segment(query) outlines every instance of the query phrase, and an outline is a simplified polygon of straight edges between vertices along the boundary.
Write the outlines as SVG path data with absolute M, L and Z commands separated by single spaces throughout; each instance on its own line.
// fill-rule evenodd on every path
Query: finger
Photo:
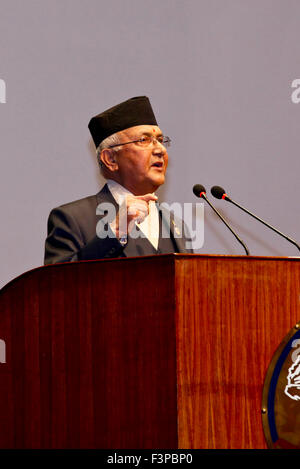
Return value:
M 129 206 L 127 211 L 128 215 L 133 216 L 137 215 L 138 210 L 137 209 L 137 208 L 133 206 Z
M 150 200 L 157 201 L 158 199 L 159 198 L 155 195 L 150 193 L 148 194 L 146 194 L 142 196 L 136 196 L 136 199 L 143 200 L 147 202 L 152 201 Z
M 144 214 L 139 213 L 139 214 L 135 219 L 135 221 L 137 224 L 141 224 L 145 219 L 146 218 Z
M 128 209 L 127 214 L 128 212 L 128 216 L 133 216 L 133 217 L 141 215 L 144 217 L 146 217 L 148 214 L 148 210 L 143 207 L 142 208 L 135 206 L 130 206 Z
M 133 212 L 129 216 L 130 221 L 129 224 L 133 221 L 133 222 L 138 223 L 138 224 L 143 222 L 147 215 L 145 213 L 138 210 Z
M 144 201 L 136 201 L 134 202 L 129 204 L 127 208 L 128 213 L 133 213 L 134 210 L 138 210 L 146 213 L 146 215 L 149 211 L 149 207 L 148 204 Z

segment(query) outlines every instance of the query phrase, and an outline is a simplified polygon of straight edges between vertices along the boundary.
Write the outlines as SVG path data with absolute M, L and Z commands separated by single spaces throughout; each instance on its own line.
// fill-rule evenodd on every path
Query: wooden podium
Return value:
M 119 449 L 266 448 L 261 419 L 261 405 L 264 377 L 274 352 L 284 337 L 300 318 L 300 259 L 232 256 L 186 255 L 177 254 L 135 258 L 81 262 L 46 266 L 27 272 L 5 286 L 0 293 L 0 337 L 2 348 L 0 368 L 0 448 L 100 448 Z

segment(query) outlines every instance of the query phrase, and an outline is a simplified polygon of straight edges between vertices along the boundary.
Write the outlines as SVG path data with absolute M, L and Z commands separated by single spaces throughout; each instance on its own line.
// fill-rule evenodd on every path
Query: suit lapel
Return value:
M 109 190 L 107 184 L 105 184 L 103 188 L 96 194 L 97 204 L 98 205 L 101 203 L 112 203 L 118 213 L 119 207 L 117 203 Z
M 172 233 L 177 250 L 177 252 L 182 253 L 186 252 L 185 245 L 185 239 L 183 233 L 183 225 L 182 220 L 180 223 L 174 220 L 174 214 L 162 206 L 162 207 L 159 208 L 161 212 L 162 219 L 162 223 L 164 223 L 167 230 Z

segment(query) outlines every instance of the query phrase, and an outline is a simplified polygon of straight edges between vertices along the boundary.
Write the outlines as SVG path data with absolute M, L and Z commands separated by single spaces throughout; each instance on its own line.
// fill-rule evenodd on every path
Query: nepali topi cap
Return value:
M 108 109 L 100 114 L 97 115 L 91 119 L 88 126 L 95 144 L 97 148 L 104 139 L 115 133 L 134 126 L 143 125 L 158 125 L 148 97 L 144 96 L 137 96 L 139 97 L 134 97 Z

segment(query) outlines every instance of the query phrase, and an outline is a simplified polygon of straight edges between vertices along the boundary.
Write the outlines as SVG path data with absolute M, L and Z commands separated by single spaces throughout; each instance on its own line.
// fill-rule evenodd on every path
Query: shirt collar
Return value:
M 127 195 L 131 195 L 133 194 L 124 187 L 115 181 L 108 178 L 107 183 L 108 187 L 111 193 L 118 205 L 122 205 L 122 204 L 124 200 Z
M 122 204 L 124 200 L 127 195 L 133 195 L 130 191 L 126 189 L 126 188 L 115 181 L 108 178 L 107 183 L 108 187 L 111 193 L 118 205 L 122 205 Z

